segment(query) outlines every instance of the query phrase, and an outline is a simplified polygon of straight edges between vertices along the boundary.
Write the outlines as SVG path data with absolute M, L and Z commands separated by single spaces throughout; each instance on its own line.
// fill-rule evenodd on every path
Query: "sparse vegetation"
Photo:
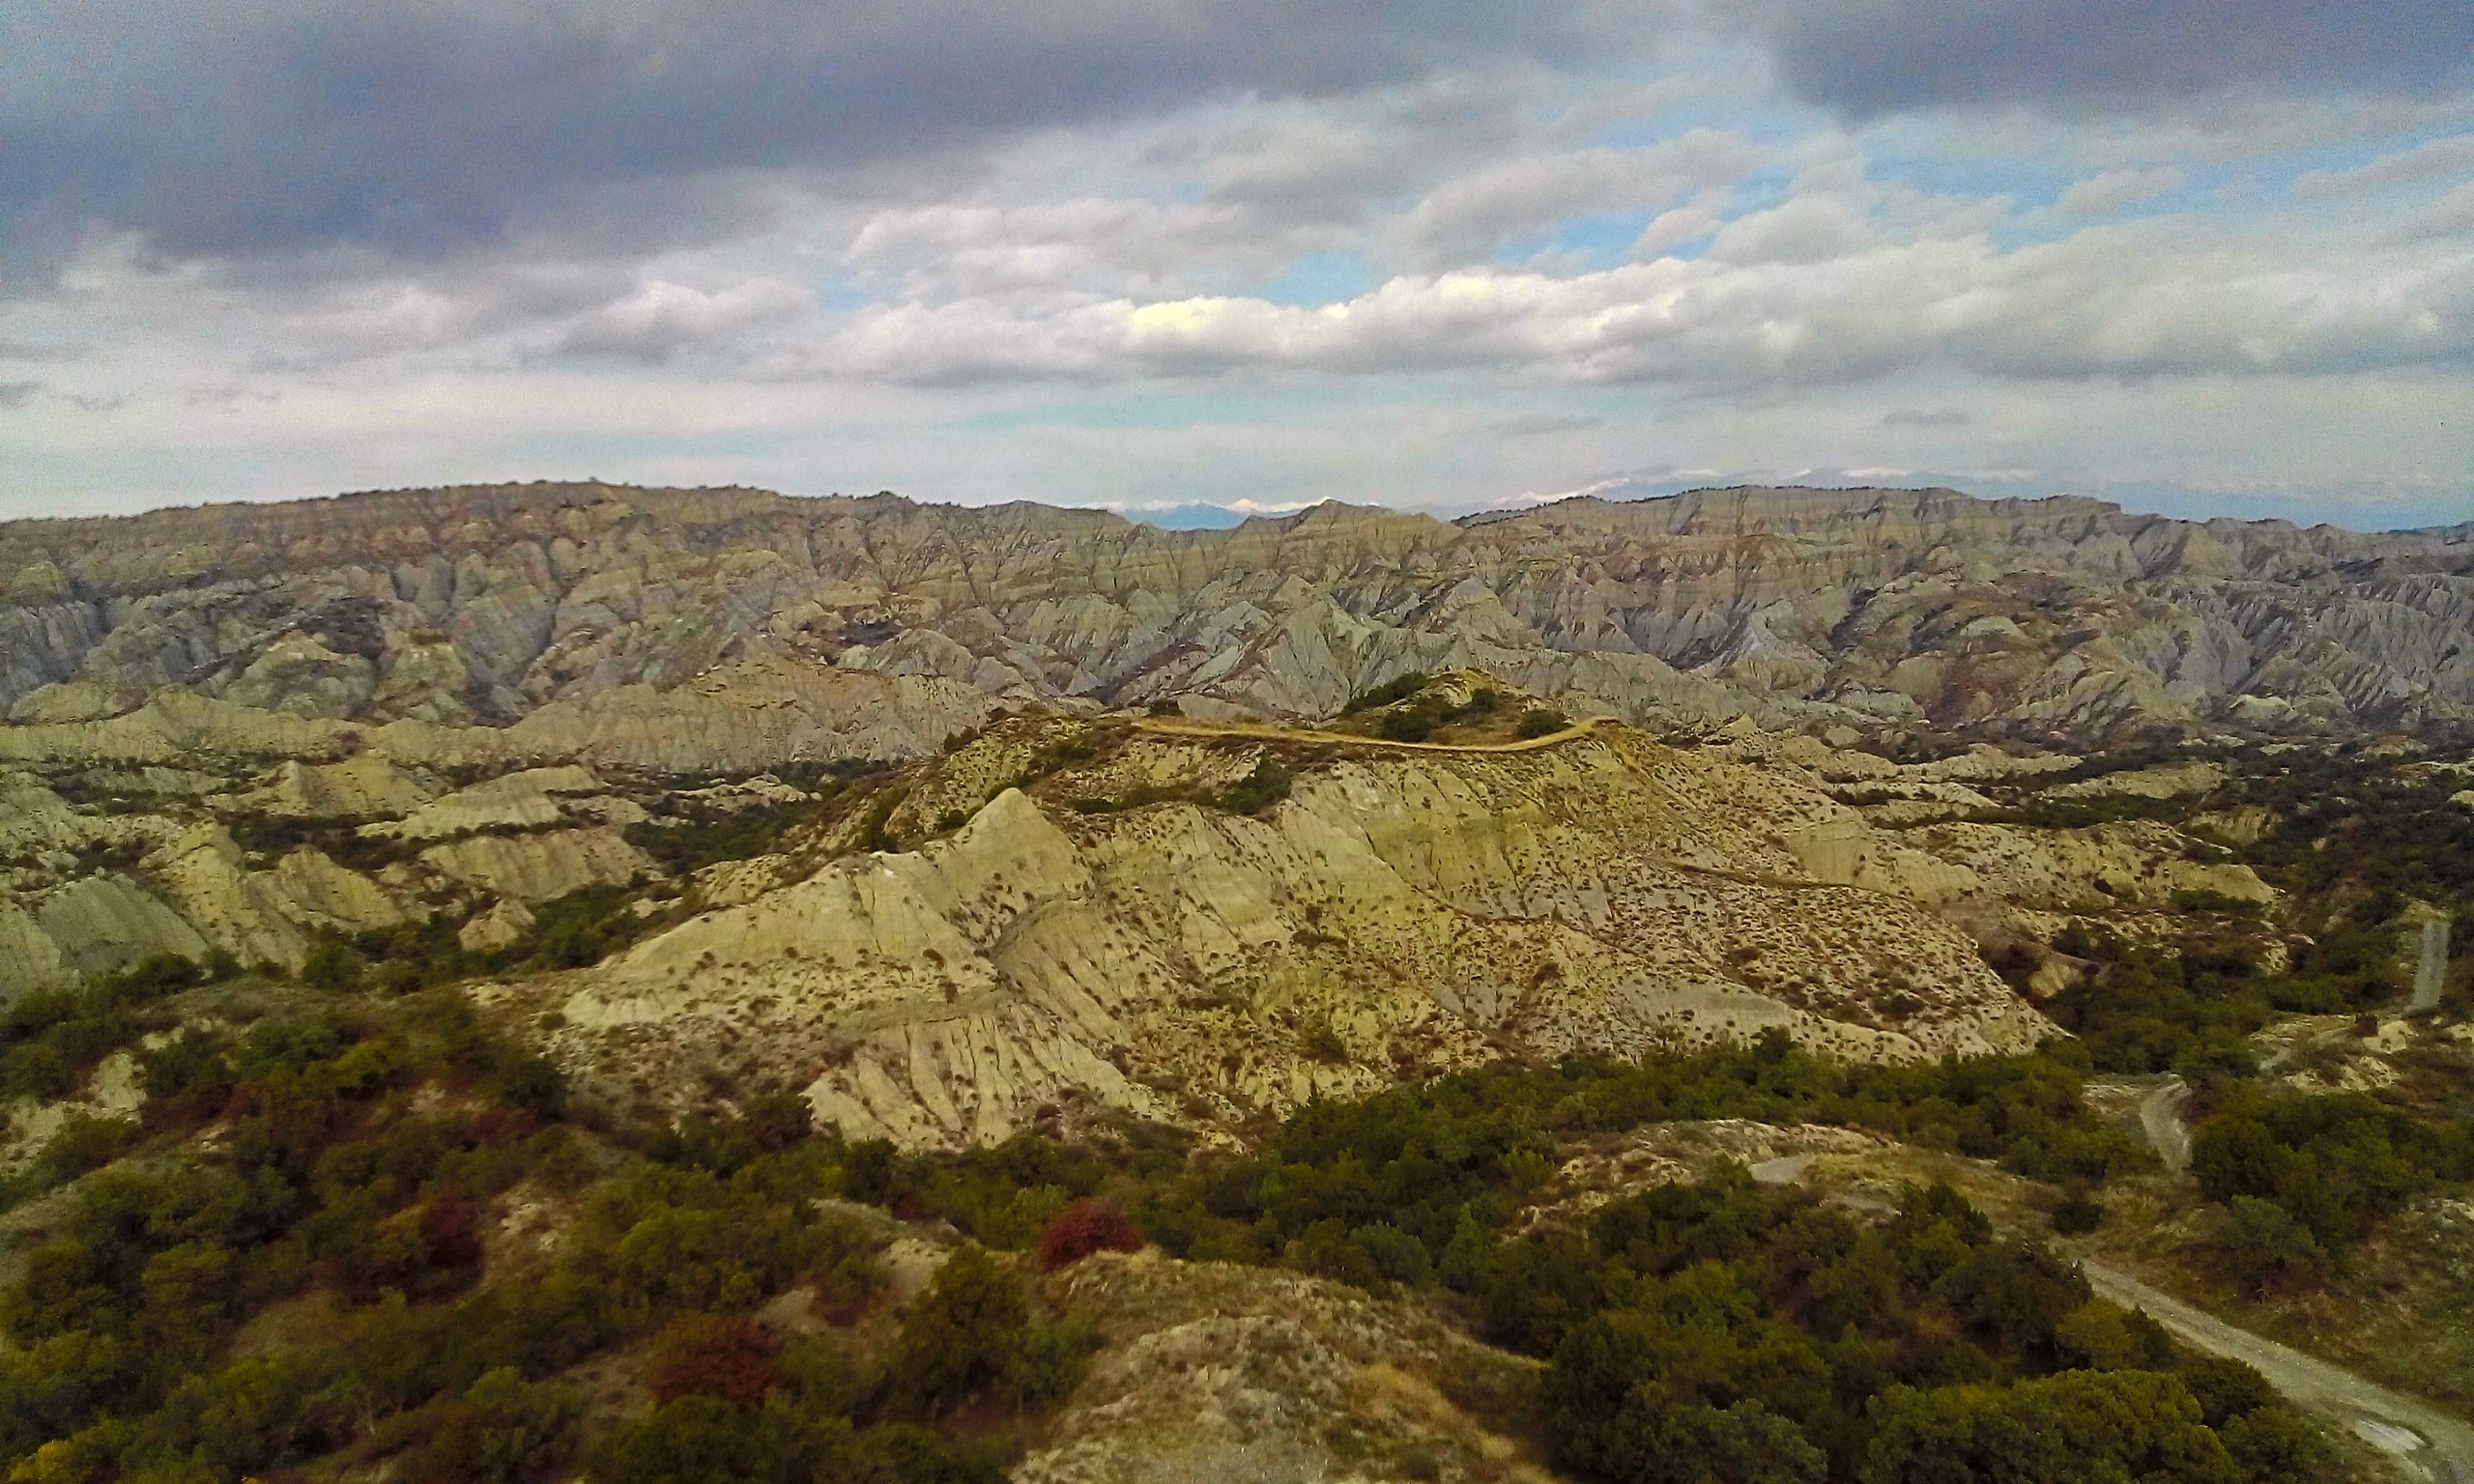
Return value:
M 1396 703 L 1417 695 L 1431 683 L 1431 677 L 1424 671 L 1412 671 L 1403 673 L 1387 682 L 1361 692 L 1351 698 L 1342 709 L 1342 715 L 1350 715 Z
M 1516 728 L 1516 735 L 1523 740 L 1548 736 L 1565 729 L 1570 725 L 1564 713 L 1544 707 L 1533 707 L 1524 711 Z

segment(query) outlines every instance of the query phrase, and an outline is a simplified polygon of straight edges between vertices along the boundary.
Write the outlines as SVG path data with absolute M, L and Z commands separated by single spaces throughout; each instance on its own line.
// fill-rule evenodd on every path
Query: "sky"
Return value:
M 77 514 L 470 481 L 579 478 L 1105 506 L 1179 522 L 1338 499 L 1454 514 L 1593 492 L 1621 496 L 1733 482 L 1945 484 L 1989 497 L 2081 493 L 2156 511 L 2387 528 L 2474 520 L 2474 6 L 2459 0 L 12 0 L 0 9 L 0 516 Z

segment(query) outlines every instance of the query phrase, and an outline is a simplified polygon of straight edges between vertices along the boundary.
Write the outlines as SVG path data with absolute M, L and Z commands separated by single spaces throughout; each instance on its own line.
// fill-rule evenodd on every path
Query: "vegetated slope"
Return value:
M 2082 1106 L 2070 1060 L 2047 1055 L 1894 1068 L 1832 1066 L 1784 1039 L 1630 1068 L 1575 1060 L 1552 1070 L 1506 1067 L 1300 1112 L 1251 1156 L 1189 1156 L 1172 1130 L 1116 1119 L 1071 1145 L 1032 1134 L 957 1156 L 816 1137 L 795 1099 L 750 1094 L 732 1115 L 647 1126 L 579 1121 L 551 1067 L 490 1036 L 453 989 L 377 999 L 251 982 L 165 984 L 180 1033 L 138 1051 L 147 1089 L 138 1156 L 15 1217 L 17 1251 L 0 1282 L 0 1460 L 41 1475 L 217 1482 L 282 1475 L 535 1481 L 582 1472 L 599 1484 L 680 1484 L 716 1477 L 982 1481 L 1160 1478 L 1184 1468 L 1408 1480 L 1640 1476 L 1644 1460 L 1766 1459 L 1764 1478 L 1896 1480 L 1949 1455 L 1994 1471 L 2064 1451 L 2149 1477 L 2229 1484 L 2314 1472 L 2325 1446 L 2246 1372 L 2197 1361 L 2101 1302 L 2039 1244 L 2000 1238 L 1948 1190 L 1914 1189 L 1888 1223 L 1751 1185 L 1738 1167 L 1611 1200 L 1572 1222 L 1523 1219 L 1562 1157 L 1589 1140 L 1693 1114 L 1833 1121 L 1968 1149 L 2041 1178 L 2101 1179 L 2138 1156 Z M 1153 1239 L 1166 1255 L 1109 1256 Z
M 0 699 L 18 723 L 89 722 L 126 712 L 168 686 L 290 716 L 499 724 L 568 703 L 543 733 L 646 749 L 647 692 L 728 697 L 748 665 L 772 704 L 833 712 L 780 672 L 820 666 L 951 682 L 985 695 L 1124 704 L 1191 696 L 1281 718 L 1316 717 L 1399 671 L 1477 665 L 1537 694 L 1586 699 L 1636 719 L 1762 718 L 1900 728 L 1999 727 L 2038 735 L 2226 724 L 2322 731 L 2461 722 L 2474 702 L 2474 550 L 2466 528 L 2377 535 L 2268 522 L 2173 522 L 2082 499 L 1982 501 L 1947 490 L 1722 490 L 1620 504 L 1587 499 L 1454 522 L 1333 504 L 1223 531 L 1165 532 L 1099 513 L 1020 504 L 967 510 L 878 498 L 800 499 L 751 491 L 522 484 L 0 526 Z M 740 767 L 754 742 L 701 710 L 668 765 Z M 956 704 L 947 692 L 905 690 L 879 747 Z M 825 756 L 831 719 L 777 735 Z

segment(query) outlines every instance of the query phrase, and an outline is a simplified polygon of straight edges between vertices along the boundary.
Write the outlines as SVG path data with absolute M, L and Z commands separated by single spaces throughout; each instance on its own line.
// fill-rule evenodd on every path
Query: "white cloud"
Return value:
M 810 312 L 815 302 L 813 292 L 779 278 L 755 278 L 730 288 L 711 292 L 662 280 L 647 282 L 631 295 L 581 317 L 555 342 L 554 351 L 574 355 L 621 357 L 658 363 L 683 352 L 714 347 L 759 328 L 786 323 Z
M 2081 180 L 2063 191 L 2057 203 L 2063 213 L 2074 215 L 2095 215 L 2109 214 L 2123 207 L 2175 190 L 2185 182 L 2183 171 L 2167 165 L 2147 168 L 2111 170 Z
M 1760 162 L 1760 154 L 1740 138 L 1713 129 L 1696 128 L 1671 139 L 1636 149 L 1595 148 L 1502 160 L 1451 178 L 1434 188 L 1402 216 L 1393 233 L 1427 262 L 1457 262 L 1487 253 L 1506 239 L 1573 217 L 1600 213 L 1655 210 L 1736 182 Z
M 1568 276 L 1490 269 L 1398 276 L 1350 300 L 1305 308 L 1224 295 L 1145 300 L 1092 297 L 1036 309 L 983 297 L 864 311 L 827 340 L 816 362 L 848 375 L 932 385 L 1031 376 L 1107 380 L 1269 369 L 1374 374 L 1481 367 L 1575 382 L 1829 383 L 1942 364 L 2010 378 L 2345 371 L 2372 365 L 2441 364 L 2474 353 L 2474 243 L 2453 253 L 2297 243 L 2284 254 L 2240 249 L 2222 238 L 2153 225 L 2091 229 L 2058 243 L 1999 251 L 1983 236 L 1883 243 L 1842 199 L 1815 194 L 1729 225 L 1702 260 L 1664 259 Z
M 2298 177 L 2294 184 L 2295 194 L 2306 197 L 2326 197 L 2378 188 L 2386 186 L 2474 174 L 2474 132 L 2426 141 L 2408 150 L 2393 153 L 2357 166 L 2336 170 L 2313 170 Z

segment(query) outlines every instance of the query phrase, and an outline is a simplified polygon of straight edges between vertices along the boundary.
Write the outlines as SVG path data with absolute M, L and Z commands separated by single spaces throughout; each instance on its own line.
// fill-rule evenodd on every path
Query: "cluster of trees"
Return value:
M 403 995 L 489 973 L 588 966 L 625 947 L 670 919 L 636 911 L 642 893 L 633 887 L 600 883 L 531 906 L 534 925 L 522 941 L 494 952 L 476 953 L 463 947 L 458 935 L 460 924 L 439 913 L 426 920 L 359 933 L 348 938 L 325 937 L 314 944 L 296 977 L 306 985 L 331 990 L 369 990 Z
M 1569 1141 L 1671 1120 L 1730 1118 L 1843 1124 L 1997 1160 L 2035 1180 L 2095 1184 L 2148 1160 L 2134 1141 L 2089 1115 L 2079 1095 L 2085 1066 L 2064 1042 L 2033 1055 L 1893 1067 L 1851 1067 L 1822 1059 L 1772 1034 L 1750 1047 L 1723 1047 L 1635 1066 L 1577 1058 L 1547 1070 L 1506 1065 L 1390 1089 L 1357 1102 L 1316 1102 L 1299 1110 L 1248 1156 L 1190 1158 L 1171 1132 L 1135 1125 L 1107 1146 L 1069 1147 L 1031 1132 L 967 1156 L 897 1157 L 889 1148 L 853 1147 L 846 1170 L 849 1193 L 908 1213 L 940 1215 L 992 1246 L 1023 1249 L 1069 1202 L 1099 1195 L 1129 1215 L 1145 1236 L 1174 1255 L 1289 1267 L 1365 1285 L 1434 1286 L 1465 1231 L 1492 1232 L 1510 1219 L 1559 1163 Z
M 2314 1280 L 2405 1201 L 2440 1184 L 2474 1180 L 2474 1131 L 2460 1121 L 2428 1122 L 2364 1094 L 2316 1095 L 2247 1086 L 2231 1090 L 2193 1138 L 2192 1170 L 2204 1197 L 2227 1205 L 2219 1219 L 2219 1246 L 2238 1276 L 2260 1291 Z
M 1601 1208 L 1581 1231 L 1554 1230 L 1466 1250 L 1448 1276 L 1470 1294 L 1492 1338 L 1551 1360 L 1540 1388 L 1545 1430 L 1557 1461 L 1587 1477 L 1631 1484 L 1849 1480 L 1884 1484 L 1968 1479 L 2136 1478 L 2196 1484 L 2308 1477 L 2321 1461 L 2318 1441 L 2247 1368 L 2183 1356 L 2154 1323 L 2093 1298 L 2072 1266 L 2039 1245 L 1996 1240 L 1986 1219 L 1947 1186 L 1911 1187 L 1893 1220 L 1870 1227 L 1798 1191 L 1760 1188 L 1740 1169 L 1724 1169 L 1701 1184 L 1657 1186 Z
M 2057 1021 L 2079 1037 L 2096 1069 L 2121 1072 L 2177 1071 L 2197 1084 L 2218 1074 L 2247 1075 L 2257 1064 L 2245 1039 L 2281 1013 L 2352 1008 L 2352 994 L 2325 994 L 2316 986 L 2258 973 L 2251 948 L 2240 939 L 2202 929 L 2173 944 L 2127 946 L 2111 934 L 2074 927 L 2056 947 L 2099 965 L 2085 983 L 2057 997 L 2047 1008 Z
M 79 987 L 27 994 L 0 1013 L 0 1099 L 58 1099 L 73 1095 L 106 1057 L 135 1045 L 146 1033 L 167 1030 L 177 1022 L 162 1002 L 187 989 L 231 978 L 241 970 L 230 955 L 218 951 L 201 965 L 178 955 L 158 954 L 128 969 L 100 976 Z M 11 1205 L 107 1164 L 135 1146 L 142 1132 L 136 1120 L 76 1111 L 25 1165 L 0 1183 L 0 1206 Z
M 1191 784 L 1141 784 L 1118 796 L 1075 799 L 1069 807 L 1083 814 L 1107 814 L 1171 802 L 1194 803 L 1235 813 L 1260 814 L 1288 796 L 1294 781 L 1293 771 L 1280 759 L 1265 755 L 1246 776 L 1223 788 L 1213 789 Z
M 2276 826 L 2257 842 L 2239 847 L 2243 859 L 2274 885 L 2310 904 L 2347 905 L 2353 922 L 2377 923 L 2392 915 L 2405 895 L 2445 903 L 2474 901 L 2474 813 L 2449 804 L 2450 795 L 2463 787 L 2462 779 L 2442 771 L 2402 766 L 2396 760 L 2341 750 L 2281 756 L 2276 767 L 2244 768 L 2233 785 L 2242 802 L 2263 805 L 2275 813 Z
M 1004 1477 L 1002 1444 L 941 1434 L 934 1425 L 972 1406 L 994 1405 L 1024 1412 L 1050 1405 L 1079 1383 L 1091 1344 L 1080 1326 L 1045 1315 L 1015 1270 L 974 1246 L 951 1257 L 906 1314 L 889 1355 L 874 1364 L 831 1336 L 782 1337 L 742 1315 L 692 1312 L 676 1319 L 659 1336 L 647 1376 L 656 1408 L 607 1432 L 590 1450 L 587 1471 L 600 1484 L 697 1484 L 715 1479 L 762 1481 L 858 1480 L 899 1484 L 995 1484 Z
M 2058 950 L 2099 965 L 2086 984 L 2057 997 L 2051 1011 L 2087 1044 L 2097 1067 L 2113 1071 L 2175 1071 L 2200 1084 L 2256 1070 L 2244 1039 L 2282 1013 L 2350 1013 L 2392 1001 L 2405 988 L 2392 923 L 2411 897 L 2474 914 L 2474 813 L 2450 804 L 2454 776 L 2401 767 L 2393 760 L 2315 752 L 2244 764 L 2210 805 L 2256 804 L 2274 812 L 2275 825 L 2258 840 L 2224 846 L 2288 896 L 2287 916 L 2309 932 L 2278 973 L 2260 971 L 2257 934 L 2225 918 L 2251 915 L 2205 894 L 2177 897 L 2176 909 L 2220 920 L 2194 924 L 2173 943 L 2131 945 L 2100 929 L 2075 927 L 2055 943 Z M 2147 801 L 2140 808 L 2179 817 L 2195 805 L 2182 801 Z
M 1417 695 L 1430 684 L 1432 678 L 1426 671 L 1413 671 L 1402 673 L 1392 680 L 1357 693 L 1343 705 L 1342 714 L 1348 715 L 1395 704 Z

